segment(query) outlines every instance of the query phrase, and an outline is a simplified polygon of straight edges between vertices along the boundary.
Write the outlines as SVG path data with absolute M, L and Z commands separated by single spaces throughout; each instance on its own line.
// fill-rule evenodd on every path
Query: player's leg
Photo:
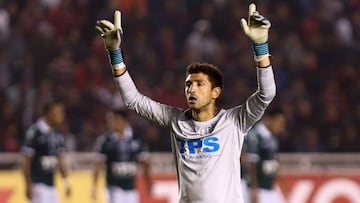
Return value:
M 32 198 L 31 203 L 45 203 L 47 202 L 46 195 L 46 186 L 44 184 L 38 183 L 33 183 L 32 186 L 32 191 L 33 195 Z
M 243 198 L 244 203 L 250 203 L 249 193 L 249 189 L 247 185 L 247 181 L 246 180 L 242 178 L 241 181 L 242 192 Z
M 105 201 L 107 203 L 111 203 L 110 193 L 110 189 L 108 186 L 104 192 L 105 194 L 104 193 Z
M 46 189 L 45 195 L 46 195 L 45 199 L 46 197 L 46 202 L 57 203 L 59 202 L 56 189 L 54 186 L 45 186 L 45 191 Z
M 124 197 L 125 201 L 124 202 L 134 203 L 138 203 L 140 202 L 139 197 L 139 195 L 137 191 L 135 190 L 131 190 L 127 191 L 124 191 Z
M 275 190 L 259 189 L 259 197 L 258 195 L 259 201 L 257 202 L 262 203 L 282 203 L 282 201 L 277 191 Z
M 118 187 L 113 186 L 109 187 L 109 197 L 110 201 L 108 202 L 112 203 L 127 202 L 125 198 L 125 192 L 119 187 Z
M 109 186 L 107 190 L 108 192 L 108 202 L 110 203 L 114 203 L 116 202 L 115 195 L 115 191 L 114 187 L 110 186 L 110 188 Z

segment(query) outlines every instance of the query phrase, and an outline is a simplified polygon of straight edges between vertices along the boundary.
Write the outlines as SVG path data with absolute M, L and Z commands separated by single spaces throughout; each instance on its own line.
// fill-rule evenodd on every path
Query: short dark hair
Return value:
M 64 103 L 59 99 L 51 99 L 47 101 L 46 102 L 44 105 L 44 114 L 48 114 L 52 109 L 52 108 L 57 105 L 61 105 Z
M 111 112 L 116 116 L 120 116 L 126 119 L 128 118 L 128 111 L 124 109 L 116 109 Z
M 189 65 L 188 66 L 186 72 L 186 78 L 189 74 L 196 73 L 203 73 L 207 75 L 208 76 L 213 88 L 216 87 L 224 88 L 223 87 L 223 75 L 220 69 L 214 65 L 213 64 L 205 63 L 193 63 Z
M 284 109 L 279 106 L 270 106 L 266 111 L 265 115 L 269 115 L 267 116 L 272 117 L 279 115 L 285 115 L 285 113 Z

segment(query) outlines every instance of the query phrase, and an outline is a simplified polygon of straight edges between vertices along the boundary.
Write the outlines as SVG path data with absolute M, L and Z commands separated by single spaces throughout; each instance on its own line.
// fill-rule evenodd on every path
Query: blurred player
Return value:
M 275 190 L 274 185 L 279 167 L 279 163 L 277 159 L 278 151 L 279 150 L 278 141 L 276 136 L 284 132 L 285 130 L 286 121 L 284 112 L 279 108 L 270 108 L 263 117 L 263 119 L 254 126 L 249 132 L 245 140 L 244 148 L 246 156 L 246 174 L 248 177 L 245 179 L 248 181 L 250 202 L 253 203 L 281 203 L 282 201 L 277 191 Z
M 107 117 L 110 126 L 110 131 L 105 133 L 97 139 L 95 148 L 99 155 L 96 164 L 93 176 L 93 189 L 92 194 L 95 200 L 97 197 L 97 186 L 100 172 L 105 165 L 106 171 L 106 183 L 109 201 L 111 203 L 119 203 L 123 202 L 130 203 L 139 203 L 139 195 L 136 189 L 135 181 L 138 170 L 138 163 L 141 163 L 143 167 L 144 175 L 149 194 L 151 191 L 151 184 L 149 170 L 149 164 L 148 160 L 149 156 L 147 148 L 141 141 L 139 138 L 134 136 L 132 129 L 127 120 L 127 115 L 125 111 L 117 110 L 108 114 Z
M 22 167 L 25 178 L 25 188 L 26 196 L 30 201 L 32 203 L 57 203 L 58 199 L 55 187 L 54 186 L 54 175 L 57 168 L 58 167 L 64 180 L 66 196 L 70 196 L 71 193 L 67 170 L 64 161 L 64 140 L 62 135 L 58 133 L 57 129 L 63 122 L 65 118 L 64 105 L 59 101 L 51 101 L 44 106 L 44 116 L 42 117 L 27 130 L 25 141 L 23 148 L 24 161 L 23 162 Z
M 240 165 L 239 158 L 244 138 L 248 131 L 261 117 L 269 104 L 275 96 L 276 89 L 270 60 L 267 40 L 270 22 L 258 13 L 255 4 L 250 4 L 248 21 L 241 19 L 242 27 L 245 33 L 252 41 L 254 56 L 257 65 L 258 87 L 257 91 L 242 104 L 230 109 L 222 109 L 217 107 L 216 102 L 223 89 L 222 72 L 215 65 L 204 63 L 193 63 L 188 66 L 185 77 L 185 94 L 189 108 L 184 110 L 176 107 L 159 103 L 141 94 L 137 89 L 125 65 L 120 48 L 122 30 L 120 12 L 115 10 L 114 24 L 106 20 L 97 21 L 96 29 L 100 32 L 109 55 L 115 82 L 127 107 L 134 110 L 144 117 L 169 130 L 171 135 L 173 155 L 177 169 L 179 192 L 179 202 L 214 203 L 243 202 L 240 180 Z

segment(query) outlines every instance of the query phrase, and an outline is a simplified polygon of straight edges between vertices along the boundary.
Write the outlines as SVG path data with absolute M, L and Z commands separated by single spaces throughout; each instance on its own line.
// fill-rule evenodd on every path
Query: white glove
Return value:
M 267 42 L 268 40 L 268 35 L 269 29 L 271 25 L 270 21 L 265 18 L 256 11 L 256 5 L 253 3 L 249 5 L 249 9 L 248 20 L 247 22 L 244 18 L 241 19 L 241 23 L 243 30 L 247 37 L 251 39 L 253 43 L 258 44 L 262 44 Z
M 113 24 L 107 20 L 100 20 L 96 22 L 96 24 L 95 28 L 101 33 L 101 37 L 103 38 L 106 49 L 112 51 L 119 49 L 121 42 L 121 34 L 123 34 L 123 31 L 121 25 L 121 12 L 117 10 L 116 9 L 114 16 L 114 24 Z

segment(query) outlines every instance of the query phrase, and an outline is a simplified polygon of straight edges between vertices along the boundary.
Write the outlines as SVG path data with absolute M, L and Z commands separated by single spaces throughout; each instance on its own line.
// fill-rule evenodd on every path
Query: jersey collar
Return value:
M 132 138 L 133 136 L 133 131 L 130 125 L 127 125 L 124 130 L 124 135 L 123 140 L 128 140 Z M 113 132 L 111 136 L 112 136 L 113 139 L 119 139 L 116 132 Z
M 264 138 L 269 138 L 273 135 L 272 134 L 268 128 L 267 128 L 263 122 L 259 122 L 256 126 L 256 128 L 258 131 L 260 136 Z
M 53 130 L 52 129 L 46 121 L 45 118 L 41 117 L 37 122 L 37 125 L 39 129 L 42 133 L 49 133 Z

